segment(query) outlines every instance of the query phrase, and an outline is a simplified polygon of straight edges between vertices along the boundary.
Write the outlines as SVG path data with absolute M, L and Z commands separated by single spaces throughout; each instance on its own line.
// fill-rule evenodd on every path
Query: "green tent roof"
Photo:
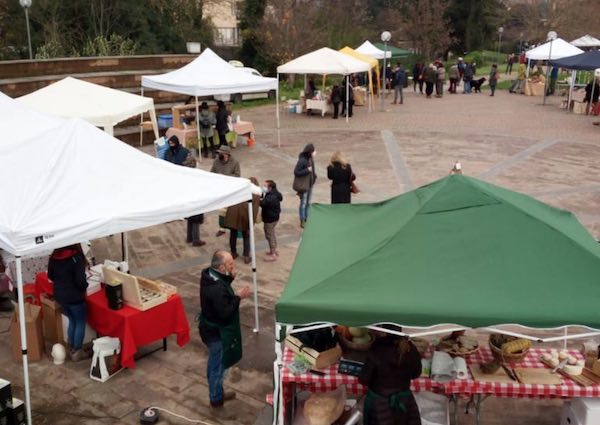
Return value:
M 391 57 L 394 58 L 400 58 L 410 56 L 412 53 L 408 50 L 400 48 L 395 47 L 388 44 L 387 47 L 387 51 L 391 52 Z M 381 50 L 383 50 L 386 48 L 384 44 L 385 43 L 374 43 L 372 44 Z
M 313 205 L 297 256 L 284 292 L 276 306 L 277 322 L 292 324 L 330 322 L 360 326 L 390 321 L 405 326 L 431 326 L 443 323 L 456 323 L 470 328 L 512 323 L 533 327 L 554 327 L 576 323 L 600 329 L 600 247 L 570 212 L 553 208 L 532 198 L 463 175 L 453 175 L 386 201 L 372 204 Z

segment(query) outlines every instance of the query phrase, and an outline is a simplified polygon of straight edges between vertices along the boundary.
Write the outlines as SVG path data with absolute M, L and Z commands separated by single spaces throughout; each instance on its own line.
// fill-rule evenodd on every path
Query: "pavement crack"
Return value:
M 510 167 L 531 157 L 537 153 L 550 147 L 559 142 L 559 140 L 551 140 L 545 140 L 530 146 L 507 159 L 499 163 L 487 171 L 479 175 L 479 178 L 488 179 L 499 174 Z

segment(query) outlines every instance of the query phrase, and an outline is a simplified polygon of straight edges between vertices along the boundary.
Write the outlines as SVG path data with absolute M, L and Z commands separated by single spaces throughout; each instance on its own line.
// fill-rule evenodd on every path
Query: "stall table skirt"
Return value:
M 170 334 L 175 334 L 177 338 L 177 343 L 181 348 L 188 343 L 190 338 L 190 329 L 180 295 L 173 295 L 164 303 L 145 311 L 141 311 L 125 305 L 121 310 L 112 310 L 108 307 L 108 303 L 104 290 L 100 291 L 87 297 L 88 315 L 88 322 L 95 331 L 104 336 L 118 337 L 121 343 L 121 362 L 123 367 L 131 368 L 135 367 L 134 357 L 139 347 L 167 338 Z

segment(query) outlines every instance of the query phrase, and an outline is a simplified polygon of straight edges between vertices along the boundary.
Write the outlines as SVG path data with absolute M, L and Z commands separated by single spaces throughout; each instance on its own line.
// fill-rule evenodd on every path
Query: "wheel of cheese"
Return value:
M 565 350 L 561 350 L 558 356 L 558 357 L 560 361 L 562 361 L 568 358 L 569 356 L 568 352 Z
M 549 353 L 543 353 L 541 357 L 543 361 L 548 361 L 548 362 L 552 360 L 552 355 Z
M 567 374 L 574 375 L 581 375 L 583 370 L 583 366 L 577 365 L 567 365 L 569 364 L 565 365 L 563 369 Z

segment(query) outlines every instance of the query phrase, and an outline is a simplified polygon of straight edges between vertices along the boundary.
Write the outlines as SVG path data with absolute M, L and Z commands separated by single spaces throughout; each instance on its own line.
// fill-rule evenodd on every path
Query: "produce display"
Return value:
M 374 337 L 367 328 L 354 327 L 340 326 L 336 326 L 336 332 L 338 332 L 340 344 L 345 348 L 354 350 L 365 351 L 368 349 L 374 340 Z
M 455 356 L 464 356 L 475 353 L 479 348 L 479 343 L 475 338 L 465 335 L 461 332 L 457 332 L 443 338 L 439 343 L 437 347 L 438 351 L 443 351 Z

